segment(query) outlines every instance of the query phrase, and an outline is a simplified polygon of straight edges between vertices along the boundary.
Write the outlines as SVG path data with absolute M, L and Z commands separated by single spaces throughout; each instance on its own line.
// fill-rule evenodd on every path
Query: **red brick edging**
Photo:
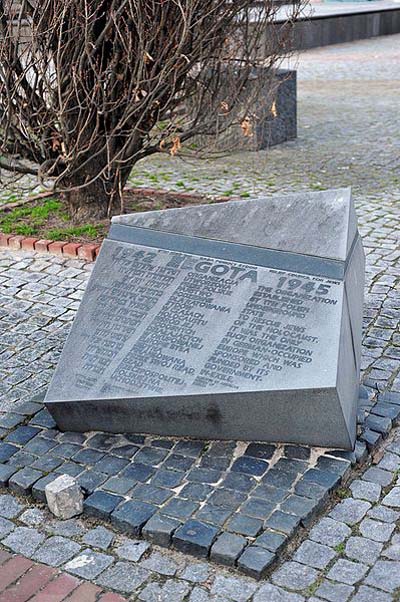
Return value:
M 46 253 L 81 259 L 90 262 L 94 261 L 99 253 L 101 244 L 83 243 L 76 243 L 61 241 L 54 241 L 23 236 L 0 233 L 0 247 L 7 247 L 16 250 L 36 251 L 42 253 Z
M 13 555 L 0 549 L 0 602 L 63 602 L 96 602 L 126 602 L 126 598 L 115 593 L 104 591 L 103 588 L 41 563 L 36 563 L 20 555 Z

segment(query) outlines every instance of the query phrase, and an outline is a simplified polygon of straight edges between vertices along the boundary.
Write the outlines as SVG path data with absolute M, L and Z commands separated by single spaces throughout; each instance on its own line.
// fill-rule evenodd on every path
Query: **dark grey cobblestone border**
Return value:
M 84 513 L 89 516 L 110 521 L 117 530 L 202 558 L 209 557 L 218 563 L 237 567 L 246 574 L 260 579 L 274 564 L 280 553 L 301 527 L 308 527 L 327 504 L 330 494 L 345 484 L 350 474 L 352 464 L 364 462 L 369 454 L 400 420 L 400 393 L 375 394 L 368 386 L 362 386 L 361 408 L 369 407 L 369 411 L 354 452 L 312 449 L 300 446 L 257 443 L 209 442 L 128 435 L 59 432 L 47 410 L 37 400 L 15 404 L 13 411 L 1 416 L 0 471 L 0 484 L 20 495 L 31 495 L 38 501 L 45 502 L 44 487 L 62 473 L 74 476 L 85 492 Z M 392 477 L 383 469 L 371 468 L 376 479 L 383 485 L 388 485 Z
M 301 543 L 297 542 L 289 556 L 281 555 L 281 563 L 266 580 L 258 584 L 248 577 L 233 575 L 231 571 L 177 552 L 162 550 L 142 540 L 119 534 L 116 529 L 100 520 L 75 518 L 65 521 L 56 520 L 42 504 L 32 505 L 26 498 L 0 493 L 0 545 L 13 552 L 62 570 L 123 595 L 133 601 L 154 602 L 278 602 L 317 602 L 323 600 L 341 602 L 394 602 L 400 592 L 400 536 L 397 525 L 400 519 L 400 432 L 398 428 L 375 456 L 374 463 L 358 475 L 348 488 L 341 488 L 337 496 L 338 502 L 330 507 L 329 513 L 314 524 Z

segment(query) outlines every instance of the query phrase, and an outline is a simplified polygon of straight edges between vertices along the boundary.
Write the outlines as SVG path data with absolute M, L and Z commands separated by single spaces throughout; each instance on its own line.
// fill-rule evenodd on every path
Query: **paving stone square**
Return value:
M 335 551 L 327 546 L 322 545 L 309 540 L 302 543 L 294 555 L 294 560 L 317 569 L 324 569 L 335 556 Z
M 368 571 L 368 566 L 367 566 L 360 562 L 355 562 L 344 559 L 339 559 L 331 568 L 327 575 L 329 579 L 342 583 L 353 585 L 362 579 Z
M 44 540 L 45 536 L 36 529 L 24 527 L 18 527 L 10 533 L 2 542 L 6 546 L 14 552 L 28 556 L 32 555 Z
M 123 562 L 118 562 L 110 568 L 106 569 L 96 581 L 100 585 L 125 593 L 131 593 L 137 590 L 147 579 L 149 575 L 146 570 L 138 566 Z
M 352 536 L 347 541 L 345 551 L 348 558 L 355 561 L 371 565 L 378 559 L 383 547 L 383 544 L 364 537 Z
M 65 567 L 68 572 L 88 580 L 94 579 L 108 567 L 112 564 L 114 560 L 113 557 L 102 553 L 93 552 L 90 548 L 86 548 L 77 556 L 68 562 Z
M 68 561 L 80 551 L 80 545 L 68 539 L 59 536 L 55 536 L 47 539 L 34 553 L 33 558 L 38 561 L 56 567 L 62 565 Z
M 347 585 L 344 583 L 333 582 L 328 580 L 324 580 L 321 584 L 316 591 L 316 594 L 322 598 L 331 602 L 346 602 L 354 592 L 354 587 Z

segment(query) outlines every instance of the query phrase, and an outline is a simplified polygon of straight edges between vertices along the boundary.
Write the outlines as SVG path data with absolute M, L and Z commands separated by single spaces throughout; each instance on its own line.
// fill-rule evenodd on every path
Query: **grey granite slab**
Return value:
M 133 242 L 105 240 L 45 400 L 47 406 L 62 430 L 103 430 L 113 432 L 140 432 L 204 438 L 294 442 L 351 449 L 354 445 L 358 391 L 364 259 L 349 191 L 345 190 L 286 198 L 244 201 L 119 217 L 133 237 Z M 135 231 L 156 228 L 182 233 L 186 222 L 187 238 L 210 235 L 224 241 L 242 244 L 256 252 L 254 261 L 240 262 L 134 243 Z M 301 263 L 307 264 L 316 244 L 319 248 L 319 257 L 343 265 L 343 279 L 300 272 Z M 258 259 L 264 251 L 281 250 L 297 256 L 299 271 L 259 265 Z M 297 236 L 308 218 L 308 235 L 304 241 Z M 287 211 L 297 216 L 298 233 L 292 217 L 286 222 Z M 252 218 L 250 223 L 242 212 L 245 204 Z M 275 223 L 280 213 L 279 234 Z

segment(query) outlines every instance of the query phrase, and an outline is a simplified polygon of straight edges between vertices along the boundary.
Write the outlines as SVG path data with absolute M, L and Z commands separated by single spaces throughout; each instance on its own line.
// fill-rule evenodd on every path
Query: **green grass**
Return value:
M 37 233 L 36 232 L 36 228 L 27 224 L 17 224 L 13 229 L 11 228 L 7 229 L 3 229 L 3 231 L 7 234 L 15 234 L 25 236 L 32 236 Z
M 349 497 L 350 495 L 350 490 L 347 488 L 338 488 L 335 493 L 339 499 L 345 499 Z
M 33 206 L 25 206 L 16 208 L 13 210 L 0 215 L 0 228 L 5 234 L 16 233 L 24 235 L 33 235 L 46 221 L 51 213 L 61 213 L 62 203 L 54 199 L 46 199 L 41 205 Z M 29 224 L 25 223 L 29 220 Z
M 2 195 L 2 196 L 0 200 L 0 204 L 6 204 L 21 200 L 20 199 L 20 196 L 15 193 L 8 193 L 10 194 Z
M 69 216 L 64 210 L 62 203 L 55 199 L 51 198 L 43 201 L 40 205 L 19 207 L 9 212 L 0 213 L 0 230 L 6 234 L 16 234 L 24 236 L 32 236 L 39 235 L 51 240 L 63 240 L 75 237 L 84 236 L 93 240 L 104 232 L 103 226 L 90 225 L 76 226 L 77 227 L 67 225 L 69 221 Z M 66 227 L 60 227 L 44 230 L 47 220 L 53 216 L 66 223 Z
M 86 225 L 84 226 L 70 227 L 60 228 L 56 228 L 45 231 L 43 235 L 45 239 L 54 240 L 63 240 L 68 239 L 74 237 L 80 237 L 84 236 L 90 238 L 96 238 L 100 233 L 101 228 L 97 226 L 91 225 Z
M 340 543 L 334 547 L 334 549 L 338 554 L 343 555 L 345 551 L 345 545 L 344 543 Z

